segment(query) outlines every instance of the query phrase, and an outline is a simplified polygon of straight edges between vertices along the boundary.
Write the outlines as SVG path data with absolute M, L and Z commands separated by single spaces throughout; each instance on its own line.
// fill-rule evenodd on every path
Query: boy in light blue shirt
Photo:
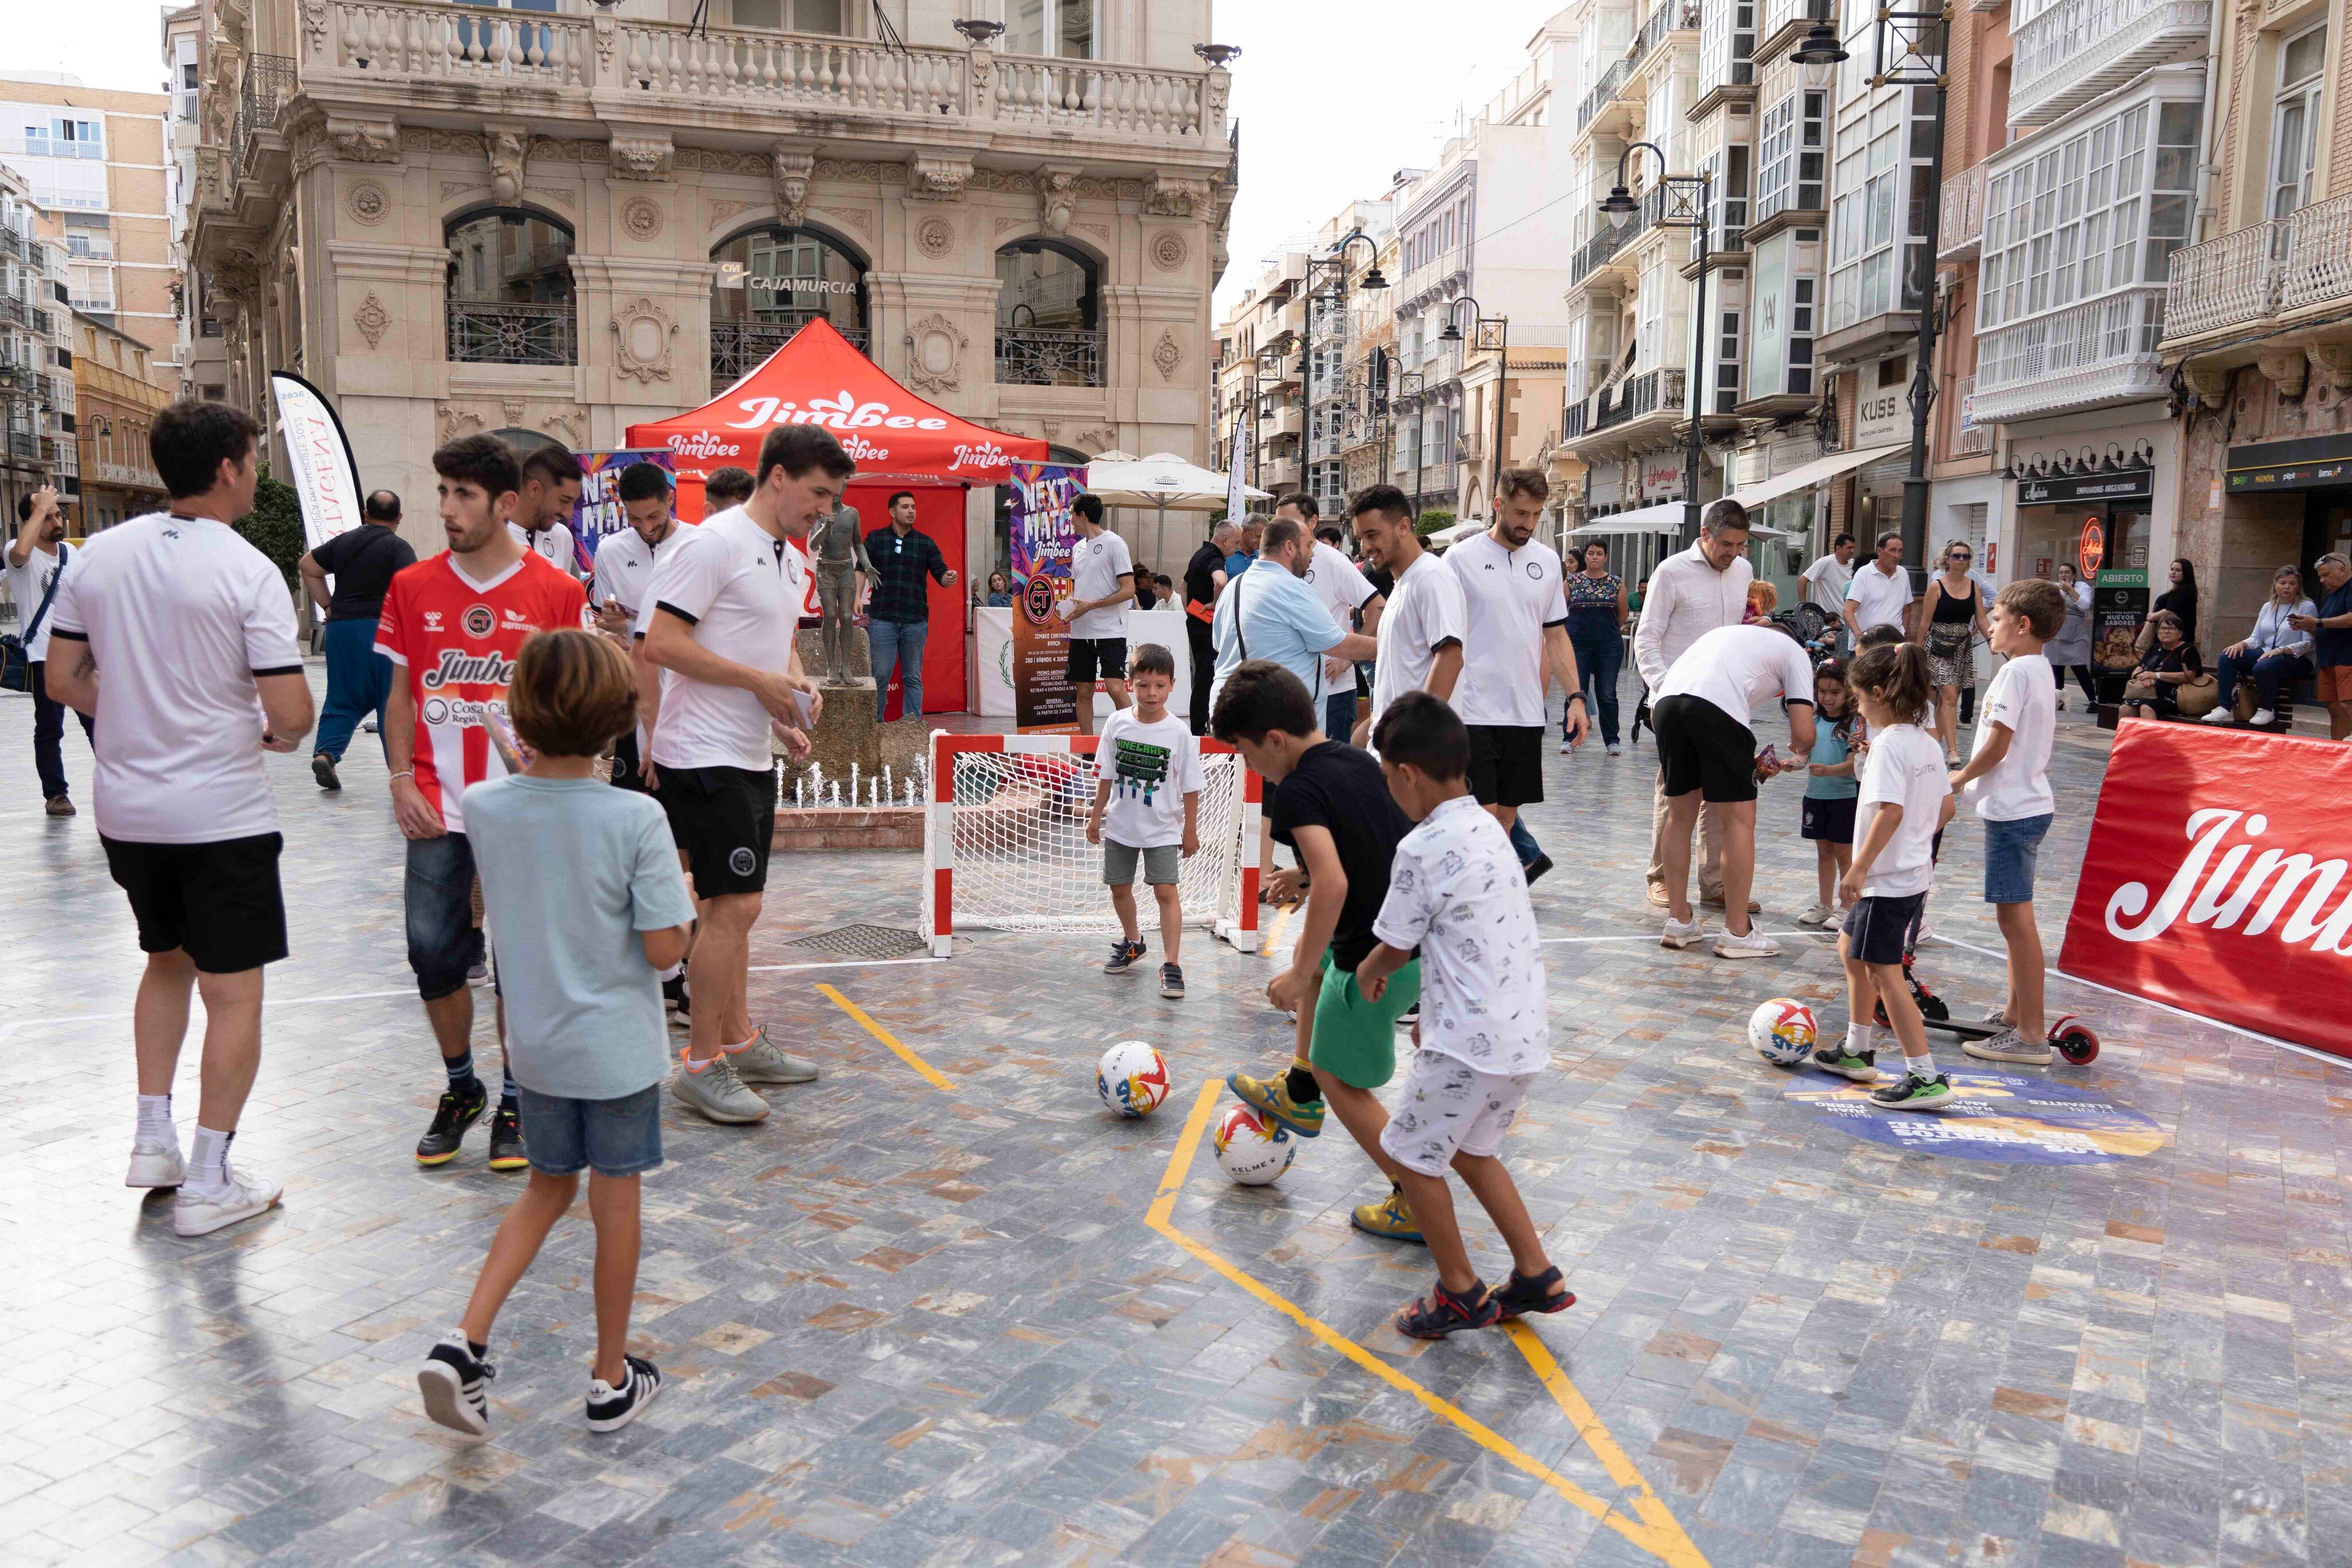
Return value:
M 590 1170 L 589 1207 L 597 1235 L 593 1285 L 598 1346 L 586 1405 L 589 1428 L 606 1432 L 626 1425 L 660 1390 L 659 1370 L 625 1350 L 639 1250 L 639 1175 L 661 1164 L 659 1091 L 669 1069 L 658 972 L 682 958 L 693 912 L 664 812 L 649 797 L 606 788 L 593 774 L 595 758 L 635 722 L 635 682 L 626 658 L 611 641 L 576 629 L 536 633 L 521 646 L 508 698 L 520 770 L 467 790 L 467 821 L 492 933 L 530 1178 L 495 1238 L 459 1329 L 436 1344 L 417 1375 L 426 1410 L 436 1422 L 478 1438 L 487 1435 L 488 1341 L 496 1314 L 576 1195 L 578 1172 Z

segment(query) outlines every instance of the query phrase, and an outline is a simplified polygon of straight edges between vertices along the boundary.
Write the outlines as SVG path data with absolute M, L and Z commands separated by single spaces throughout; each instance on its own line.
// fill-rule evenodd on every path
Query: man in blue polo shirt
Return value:
M 1343 631 L 1315 591 L 1304 580 L 1312 559 L 1313 538 L 1302 522 L 1280 517 L 1265 525 L 1256 560 L 1245 571 L 1229 580 L 1217 601 L 1211 629 L 1217 667 L 1210 700 L 1211 710 L 1229 674 L 1246 659 L 1271 660 L 1289 669 L 1306 685 L 1320 714 L 1324 694 L 1323 657 L 1351 661 L 1374 657 L 1377 646 L 1374 638 Z

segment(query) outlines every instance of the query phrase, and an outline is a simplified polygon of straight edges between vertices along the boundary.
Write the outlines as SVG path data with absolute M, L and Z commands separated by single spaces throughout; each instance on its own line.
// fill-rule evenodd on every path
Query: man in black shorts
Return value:
M 177 1188 L 173 1224 L 179 1236 L 203 1235 L 265 1211 L 278 1202 L 279 1184 L 228 1166 L 227 1150 L 258 1069 L 264 966 L 289 956 L 278 862 L 282 841 L 261 753 L 294 751 L 315 716 L 289 602 L 278 570 L 228 526 L 249 513 L 257 477 L 255 421 L 226 404 L 187 400 L 158 413 L 149 436 L 152 463 L 172 497 L 170 510 L 132 519 L 94 537 L 58 587 L 46 680 L 53 699 L 94 718 L 96 822 L 113 878 L 128 894 L 147 962 L 134 1008 L 139 1119 L 126 1186 Z M 194 1151 L 184 1164 L 170 1101 L 193 988 L 204 998 L 206 1018 Z
M 380 732 L 394 677 L 391 662 L 374 651 L 374 636 L 384 594 L 393 576 L 416 562 L 415 550 L 398 533 L 402 509 L 398 495 L 381 489 L 365 497 L 362 524 L 321 543 L 297 562 L 302 584 L 311 601 L 327 612 L 324 635 L 328 683 L 325 707 L 320 722 L 312 765 L 313 777 L 322 790 L 341 791 L 337 767 L 361 718 L 373 712 Z
M 1188 715 L 1194 735 L 1206 735 L 1215 653 L 1211 630 L 1215 601 L 1226 580 L 1224 563 L 1239 538 L 1239 528 L 1228 521 L 1220 521 L 1188 561 L 1182 583 L 1192 673 L 1192 690 Z
M 1073 548 L 1073 594 L 1056 608 L 1069 622 L 1068 677 L 1076 685 L 1076 720 L 1080 735 L 1094 734 L 1094 685 L 1099 678 L 1118 710 L 1129 706 L 1126 680 L 1126 611 L 1136 600 L 1131 556 L 1125 539 L 1103 528 L 1103 505 L 1097 497 L 1082 493 L 1072 501 L 1073 515 L 1079 537 Z
M 652 577 L 644 659 L 664 673 L 649 750 L 676 842 L 686 854 L 700 914 L 688 970 L 693 998 L 690 1047 L 670 1085 L 675 1097 L 712 1121 L 756 1123 L 771 1109 L 745 1082 L 798 1083 L 818 1077 L 816 1065 L 773 1046 L 750 1021 L 747 988 L 750 932 L 761 913 L 777 800 L 771 733 L 796 758 L 808 752 L 808 733 L 821 705 L 818 685 L 801 670 L 794 636 L 809 587 L 803 549 L 811 526 L 835 506 L 855 465 L 828 431 L 806 424 L 772 429 L 762 444 L 752 497 L 688 530 Z

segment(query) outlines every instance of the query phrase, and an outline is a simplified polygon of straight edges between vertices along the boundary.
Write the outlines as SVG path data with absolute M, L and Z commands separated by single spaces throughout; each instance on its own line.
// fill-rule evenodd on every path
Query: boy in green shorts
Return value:
M 1362 995 L 1354 971 L 1378 943 L 1372 925 L 1388 894 L 1390 865 L 1397 844 L 1412 829 L 1370 754 L 1322 735 L 1311 695 L 1295 674 L 1270 661 L 1247 661 L 1228 675 L 1210 719 L 1213 732 L 1275 788 L 1266 808 L 1274 839 L 1295 851 L 1310 886 L 1291 964 L 1266 988 L 1270 1002 L 1297 1015 L 1294 1061 L 1284 1073 L 1262 1081 L 1236 1071 L 1226 1081 L 1239 1099 L 1303 1138 L 1319 1135 L 1328 1106 L 1392 1184 L 1387 1199 L 1356 1207 L 1351 1221 L 1368 1233 L 1416 1243 L 1423 1240 L 1399 1185 L 1402 1168 L 1381 1146 L 1388 1114 L 1374 1093 L 1395 1074 L 1395 1021 L 1420 999 L 1418 958 L 1398 968 L 1377 1001 Z

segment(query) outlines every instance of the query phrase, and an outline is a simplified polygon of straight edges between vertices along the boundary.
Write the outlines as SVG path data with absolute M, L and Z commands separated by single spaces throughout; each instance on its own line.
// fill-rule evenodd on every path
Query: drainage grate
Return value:
M 884 959 L 919 956 L 927 951 L 928 945 L 915 931 L 868 925 L 853 925 L 797 938 L 785 946 L 801 948 L 809 948 L 849 957 Z

